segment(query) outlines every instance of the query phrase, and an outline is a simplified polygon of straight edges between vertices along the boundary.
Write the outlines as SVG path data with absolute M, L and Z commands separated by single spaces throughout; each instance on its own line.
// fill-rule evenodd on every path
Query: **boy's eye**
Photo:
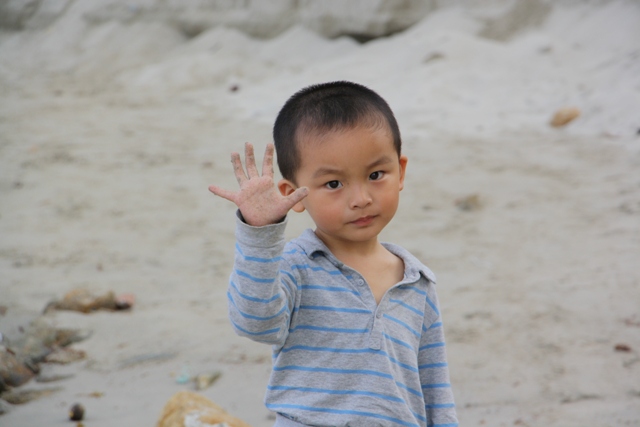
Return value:
M 381 171 L 378 171 L 374 172 L 369 175 L 369 179 L 374 180 L 378 180 L 382 178 L 384 174 L 385 173 Z
M 333 181 L 329 181 L 329 182 L 325 184 L 325 186 L 331 189 L 336 189 L 341 187 L 342 185 L 339 181 L 335 180 Z

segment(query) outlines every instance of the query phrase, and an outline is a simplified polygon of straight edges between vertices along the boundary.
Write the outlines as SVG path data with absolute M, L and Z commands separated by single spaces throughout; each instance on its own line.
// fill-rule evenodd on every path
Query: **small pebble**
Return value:
M 211 386 L 221 375 L 221 371 L 217 371 L 209 374 L 201 374 L 196 376 L 195 378 L 196 390 L 203 390 Z
M 462 198 L 456 199 L 454 203 L 457 208 L 463 211 L 476 211 L 480 209 L 482 205 L 480 198 L 477 194 L 473 194 Z
M 83 405 L 76 403 L 70 408 L 69 413 L 69 419 L 72 421 L 79 421 L 83 419 L 85 410 Z
M 553 127 L 561 127 L 566 125 L 580 116 L 581 113 L 579 109 L 574 107 L 566 107 L 557 111 L 553 116 L 549 124 Z
M 625 344 L 618 344 L 613 348 L 618 352 L 631 352 L 631 348 L 629 345 Z

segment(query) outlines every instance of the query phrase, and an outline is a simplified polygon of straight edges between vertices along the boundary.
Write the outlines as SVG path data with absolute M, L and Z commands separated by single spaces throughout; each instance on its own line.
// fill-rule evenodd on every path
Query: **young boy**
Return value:
M 442 324 L 433 273 L 402 247 L 377 241 L 379 234 L 396 213 L 408 158 L 401 154 L 400 131 L 390 107 L 378 94 L 363 86 L 348 82 L 334 82 L 307 87 L 292 96 L 280 111 L 273 132 L 279 167 L 283 178 L 276 186 L 273 179 L 273 145 L 267 145 L 261 175 L 257 169 L 252 145 L 245 144 L 245 173 L 238 152 L 231 155 L 240 190 L 234 193 L 212 185 L 209 191 L 238 205 L 236 257 L 228 291 L 230 319 L 237 334 L 273 345 L 273 369 L 265 399 L 267 408 L 277 413 L 275 426 L 428 426 L 449 427 L 458 426 L 449 378 Z M 286 244 L 284 238 L 288 210 L 307 211 L 317 227 Z

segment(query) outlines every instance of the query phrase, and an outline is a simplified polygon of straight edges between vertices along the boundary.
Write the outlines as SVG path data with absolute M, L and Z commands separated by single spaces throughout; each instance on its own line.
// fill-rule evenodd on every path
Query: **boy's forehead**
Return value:
M 369 163 L 374 160 L 379 162 L 381 157 L 388 159 L 395 158 L 397 154 L 391 132 L 379 126 L 375 127 L 367 126 L 351 127 L 331 130 L 323 132 L 310 132 L 298 139 L 298 153 L 300 162 L 296 174 L 302 169 L 311 170 L 318 168 L 326 168 L 332 165 L 343 164 L 339 167 L 351 167 L 364 161 Z
M 346 134 L 357 129 L 373 134 L 383 130 L 390 145 L 394 147 L 393 135 L 387 123 L 380 123 L 372 124 L 364 122 L 365 123 L 359 123 L 354 126 L 343 126 L 332 128 L 311 128 L 300 127 L 296 133 L 296 145 L 299 153 L 303 152 L 305 146 L 317 146 L 330 139 L 339 138 L 341 134 Z

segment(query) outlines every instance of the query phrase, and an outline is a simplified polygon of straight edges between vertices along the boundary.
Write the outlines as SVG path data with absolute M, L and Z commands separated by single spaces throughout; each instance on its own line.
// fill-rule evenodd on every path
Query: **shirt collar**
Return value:
M 382 243 L 385 248 L 403 260 L 405 267 L 405 277 L 408 279 L 417 279 L 417 275 L 421 274 L 431 282 L 436 283 L 436 277 L 434 273 L 407 250 L 397 245 L 389 243 Z M 343 265 L 330 251 L 320 238 L 319 239 L 311 229 L 307 229 L 297 238 L 293 241 L 301 247 L 309 258 L 314 259 L 320 253 L 324 254 L 329 260 L 340 267 Z

